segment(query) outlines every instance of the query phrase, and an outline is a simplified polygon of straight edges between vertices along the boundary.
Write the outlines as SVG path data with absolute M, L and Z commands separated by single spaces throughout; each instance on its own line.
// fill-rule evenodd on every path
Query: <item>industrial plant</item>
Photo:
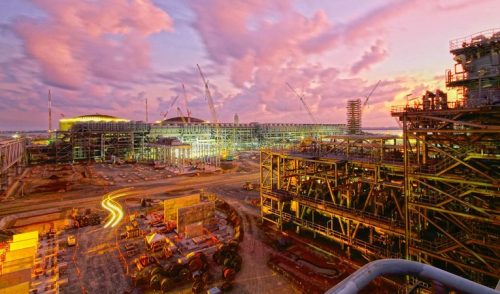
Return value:
M 58 129 L 52 126 L 51 95 L 49 91 L 49 130 L 45 137 L 18 136 L 0 140 L 0 293 L 207 293 L 449 293 L 497 293 L 500 276 L 500 30 L 491 30 L 449 42 L 454 64 L 444 77 L 447 90 L 431 89 L 412 97 L 408 95 L 404 105 L 394 105 L 389 112 L 401 127 L 401 136 L 363 131 L 363 113 L 381 82 L 376 83 L 366 97 L 346 101 L 347 123 L 319 124 L 302 96 L 288 83 L 312 121 L 304 124 L 240 122 L 236 113 L 233 122 L 222 122 L 218 119 L 208 82 L 198 66 L 211 116 L 209 121 L 178 111 L 179 116 L 167 117 L 178 96 L 159 122 L 136 121 L 104 114 L 88 114 L 59 120 Z M 452 90 L 458 98 L 450 99 Z

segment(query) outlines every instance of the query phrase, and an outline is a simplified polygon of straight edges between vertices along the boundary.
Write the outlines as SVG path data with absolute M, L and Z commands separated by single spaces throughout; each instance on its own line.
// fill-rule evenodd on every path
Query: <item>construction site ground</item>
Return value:
M 55 209 L 63 211 L 76 207 L 82 209 L 89 208 L 105 216 L 106 212 L 100 205 L 103 195 L 111 191 L 126 187 L 134 187 L 132 195 L 119 200 L 124 206 L 137 204 L 139 198 L 148 198 L 155 201 L 197 192 L 201 189 L 215 194 L 237 210 L 242 220 L 244 236 L 240 244 L 240 253 L 243 258 L 242 270 L 235 277 L 232 293 L 300 293 L 299 288 L 289 280 L 269 267 L 267 263 L 276 252 L 269 241 L 269 235 L 264 233 L 260 226 L 259 193 L 258 189 L 248 191 L 243 189 L 244 184 L 250 182 L 258 188 L 259 170 L 258 156 L 247 153 L 237 161 L 228 164 L 224 171 L 181 175 L 171 173 L 165 170 L 155 170 L 152 166 L 127 164 L 113 166 L 108 164 L 48 166 L 33 167 L 23 180 L 28 183 L 23 196 L 19 195 L 14 199 L 3 200 L 0 218 L 35 211 L 53 213 Z M 78 246 L 65 248 L 64 259 L 68 264 L 67 276 L 68 280 L 64 293 L 74 293 L 85 289 L 90 293 L 111 293 L 136 292 L 125 272 L 125 267 L 119 256 L 116 228 L 103 228 L 103 224 L 66 231 L 62 234 L 75 234 Z M 304 257 L 311 248 L 297 242 L 295 247 Z M 191 293 L 191 282 L 176 290 L 177 293 Z M 327 259 L 336 266 L 343 262 L 333 259 Z M 50 185 L 50 181 L 58 183 L 54 186 Z M 326 256 L 316 257 L 320 260 Z

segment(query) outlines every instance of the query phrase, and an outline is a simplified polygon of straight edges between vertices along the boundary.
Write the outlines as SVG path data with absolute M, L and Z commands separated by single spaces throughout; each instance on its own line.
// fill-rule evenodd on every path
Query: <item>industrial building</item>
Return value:
M 238 151 L 257 150 L 261 147 L 285 148 L 297 143 L 306 138 L 343 134 L 346 125 L 340 124 L 319 124 L 253 123 L 210 123 L 200 119 L 194 118 L 175 117 L 155 123 L 136 122 L 106 115 L 95 114 L 61 119 L 58 131 L 52 132 L 51 141 L 49 145 L 30 145 L 28 149 L 28 159 L 29 163 L 46 162 L 63 162 L 117 160 L 128 160 L 136 162 L 155 161 L 174 165 L 180 161 L 189 159 L 200 160 L 207 163 L 218 163 L 218 157 L 224 154 L 228 157 Z
M 457 90 L 459 97 L 456 101 L 448 101 L 447 94 L 441 91 L 425 93 L 420 100 L 391 108 L 391 114 L 403 124 L 403 137 L 362 134 L 354 131 L 352 135 L 334 135 L 286 152 L 261 151 L 261 216 L 263 221 L 282 231 L 308 232 L 315 237 L 322 237 L 338 245 L 349 256 L 370 260 L 384 258 L 405 258 L 436 266 L 488 286 L 495 286 L 500 278 L 500 211 L 499 207 L 500 193 L 499 172 L 500 144 L 498 135 L 500 131 L 500 31 L 490 31 L 449 42 L 455 62 L 454 69 L 447 72 L 446 85 Z M 359 102 L 350 108 L 359 108 Z M 358 128 L 354 122 L 353 131 Z

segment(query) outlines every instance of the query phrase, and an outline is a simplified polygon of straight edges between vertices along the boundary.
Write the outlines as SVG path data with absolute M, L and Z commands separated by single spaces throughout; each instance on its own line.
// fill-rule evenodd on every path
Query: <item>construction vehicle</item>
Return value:
M 243 189 L 249 191 L 254 190 L 255 188 L 255 187 L 252 183 L 247 181 L 243 186 Z
M 67 245 L 71 247 L 71 246 L 75 246 L 76 244 L 76 239 L 75 235 L 68 235 L 67 240 Z

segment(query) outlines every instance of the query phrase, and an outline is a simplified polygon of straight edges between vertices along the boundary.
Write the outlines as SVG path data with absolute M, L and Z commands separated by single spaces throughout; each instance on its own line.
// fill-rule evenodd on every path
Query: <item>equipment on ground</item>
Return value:
M 69 246 L 75 246 L 76 244 L 76 239 L 75 235 L 68 235 L 67 240 L 68 247 Z
M 253 190 L 255 189 L 254 185 L 250 182 L 246 182 L 243 186 L 243 189 L 249 191 Z

